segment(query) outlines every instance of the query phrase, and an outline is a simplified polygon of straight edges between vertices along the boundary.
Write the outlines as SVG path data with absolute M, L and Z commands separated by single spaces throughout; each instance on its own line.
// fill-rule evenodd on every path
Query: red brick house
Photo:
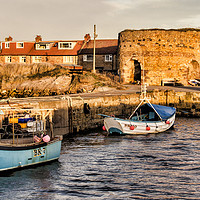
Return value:
M 0 61 L 1 64 L 12 63 L 22 63 L 26 64 L 39 63 L 46 63 L 68 65 L 82 65 L 84 70 L 92 70 L 93 66 L 93 55 L 94 41 L 90 39 L 90 35 L 86 34 L 83 40 L 74 40 L 42 41 L 41 36 L 37 35 L 35 41 L 31 42 L 23 41 L 13 41 L 12 37 L 6 38 L 4 42 L 1 42 L 1 46 Z M 96 52 L 95 56 L 96 60 L 96 69 L 102 70 L 111 71 L 117 70 L 116 64 L 117 48 L 118 40 L 110 39 L 112 40 L 96 40 Z
M 1 46 L 0 61 L 1 64 L 10 63 L 30 63 L 30 60 L 29 53 L 34 46 L 35 42 L 25 42 L 23 41 L 13 42 L 12 37 L 9 36 L 9 38 L 7 38 L 6 37 L 5 42 L 1 42 Z
M 77 41 L 79 40 L 71 41 L 42 41 L 41 37 L 38 35 L 35 39 L 35 42 L 18 42 L 12 41 L 12 37 L 6 38 L 6 41 L 1 43 L 0 63 L 4 64 L 7 63 L 23 63 L 27 64 L 38 63 L 42 63 L 47 62 L 53 64 L 72 64 L 77 65 L 78 63 L 78 56 L 77 52 L 79 51 L 83 44 L 83 41 Z

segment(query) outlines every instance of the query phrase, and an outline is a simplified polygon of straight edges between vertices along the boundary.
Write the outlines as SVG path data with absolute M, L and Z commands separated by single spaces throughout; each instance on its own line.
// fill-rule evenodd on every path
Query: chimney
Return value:
M 12 41 L 14 39 L 10 36 L 7 38 L 5 38 L 5 41 L 8 42 Z
M 87 42 L 91 39 L 90 34 L 86 34 L 84 37 L 84 40 Z
M 42 39 L 41 35 L 37 35 L 35 38 L 35 42 L 41 42 L 42 40 Z

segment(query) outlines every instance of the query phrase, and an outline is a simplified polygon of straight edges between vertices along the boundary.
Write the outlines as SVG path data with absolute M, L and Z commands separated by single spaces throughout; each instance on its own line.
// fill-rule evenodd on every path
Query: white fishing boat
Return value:
M 52 121 L 52 117 L 53 109 L 33 109 L 17 108 L 9 107 L 5 106 L 0 108 L 0 172 L 31 166 L 38 164 L 44 163 L 58 159 L 60 155 L 62 136 L 54 136 L 53 131 Z M 47 120 L 49 125 L 49 133 L 47 130 L 46 124 Z
M 103 130 L 106 130 L 108 134 L 112 135 L 113 134 L 125 135 L 126 134 L 142 134 L 157 133 L 166 131 L 171 128 L 174 124 L 175 120 L 176 109 L 173 107 L 163 106 L 161 105 L 151 104 L 149 100 L 146 95 L 146 86 L 145 84 L 142 88 L 141 101 L 140 103 L 128 119 L 123 119 L 112 116 L 102 115 L 100 115 L 104 117 L 104 123 Z

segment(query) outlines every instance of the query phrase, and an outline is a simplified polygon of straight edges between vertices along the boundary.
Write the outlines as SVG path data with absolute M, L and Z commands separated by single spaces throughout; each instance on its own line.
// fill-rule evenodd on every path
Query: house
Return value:
M 29 53 L 34 46 L 35 42 L 31 42 L 21 41 L 14 42 L 12 37 L 10 35 L 7 39 L 6 37 L 4 42 L 1 42 L 1 46 L 0 61 L 1 64 L 16 63 L 30 63 L 30 60 Z
M 26 41 L 13 41 L 13 38 L 9 36 L 5 41 L 1 42 L 1 46 L 0 61 L 1 64 L 14 63 L 22 63 L 26 64 L 39 63 L 44 63 L 59 64 L 65 66 L 75 66 L 79 65 L 83 66 L 84 70 L 93 70 L 93 56 L 94 40 L 91 40 L 90 35 L 86 34 L 83 40 L 68 40 L 46 41 L 42 41 L 42 37 L 38 34 L 35 38 L 35 41 L 30 42 Z M 96 70 L 116 71 L 117 69 L 116 63 L 117 55 L 118 39 L 105 39 L 103 40 L 96 40 L 95 50 L 96 50 L 95 58 L 96 62 Z
M 34 48 L 29 52 L 29 56 L 31 56 L 31 63 L 36 63 L 47 62 L 53 64 L 63 64 L 74 65 L 78 65 L 78 52 L 82 46 L 83 45 L 83 41 L 81 40 L 64 40 L 52 41 L 48 41 L 36 40 L 34 46 Z
M 116 39 L 98 39 L 100 40 L 95 40 L 95 69 L 101 71 L 117 71 L 117 58 L 118 40 Z M 82 65 L 85 70 L 92 70 L 93 68 L 93 56 L 94 40 L 89 39 L 84 45 L 82 49 L 79 52 L 79 64 Z
M 41 36 L 36 36 L 35 41 L 33 42 L 17 42 L 13 41 L 11 37 L 5 39 L 5 42 L 1 42 L 1 46 L 0 63 L 4 64 L 9 63 L 22 63 L 27 64 L 38 63 L 42 63 L 47 62 L 53 64 L 68 64 L 77 65 L 78 63 L 78 56 L 77 52 L 79 51 L 83 44 L 83 41 L 73 40 L 75 41 L 69 40 L 71 41 L 42 41 L 42 40 Z

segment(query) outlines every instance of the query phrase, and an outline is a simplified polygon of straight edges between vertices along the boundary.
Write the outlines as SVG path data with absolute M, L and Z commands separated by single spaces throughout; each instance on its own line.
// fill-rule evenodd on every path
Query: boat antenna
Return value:
M 145 65 L 144 58 L 144 53 L 142 50 L 143 62 L 143 71 L 142 69 L 143 73 L 143 80 L 141 86 L 141 93 L 140 98 L 141 102 L 140 103 L 134 111 L 130 116 L 129 119 L 133 118 L 132 117 L 141 105 L 143 102 L 148 102 L 158 116 L 161 120 L 162 120 L 161 116 L 159 114 L 150 102 L 150 97 L 147 97 L 147 83 L 145 83 L 144 72 L 144 66 L 145 68 L 144 63 Z

